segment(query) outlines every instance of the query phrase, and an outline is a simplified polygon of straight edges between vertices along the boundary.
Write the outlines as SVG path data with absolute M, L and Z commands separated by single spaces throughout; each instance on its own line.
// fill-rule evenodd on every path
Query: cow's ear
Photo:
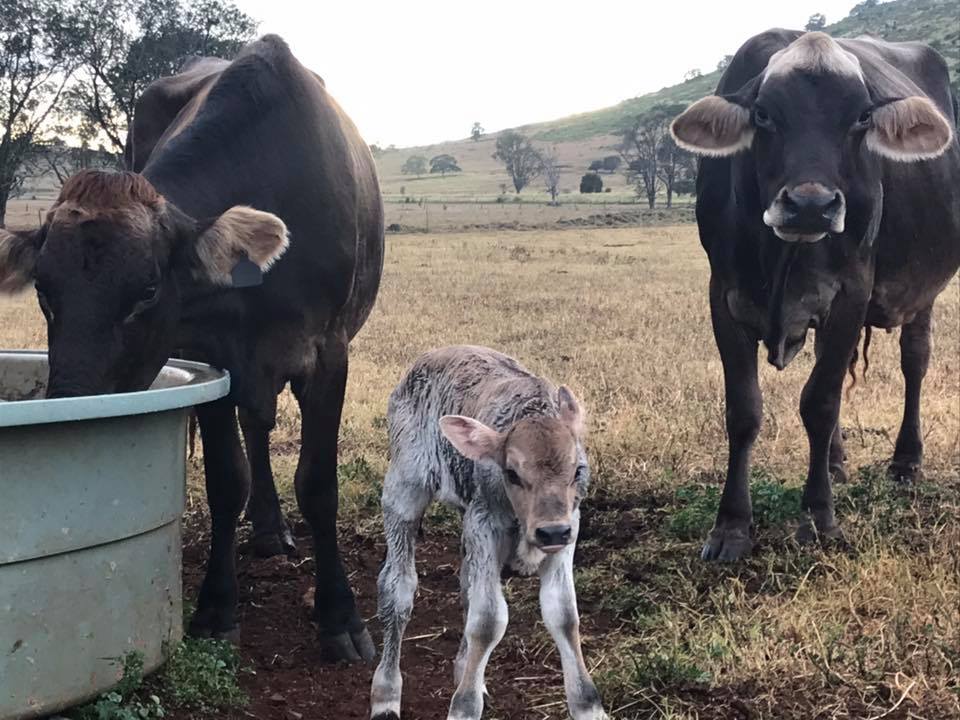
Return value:
M 882 104 L 874 109 L 870 118 L 870 126 L 866 134 L 866 144 L 870 150 L 888 159 L 901 162 L 910 162 L 935 158 L 943 154 L 953 141 L 953 130 L 949 122 L 932 101 L 924 97 L 912 96 Z
M 749 148 L 753 140 L 754 130 L 750 120 L 750 111 L 738 102 L 724 97 L 714 95 L 705 97 L 691 105 L 672 122 L 670 130 L 673 137 L 678 146 L 692 153 L 712 157 L 722 157 L 729 156 Z
M 452 415 L 447 415 L 440 418 L 439 425 L 442 433 L 460 454 L 469 459 L 476 461 L 490 461 L 499 463 L 502 453 L 503 435 L 479 421 L 468 417 Z
M 558 391 L 558 402 L 561 420 L 568 426 L 573 434 L 578 438 L 582 438 L 585 432 L 585 414 L 580 403 L 569 388 L 565 385 L 561 385 Z
M 21 290 L 33 281 L 36 263 L 41 243 L 41 231 L 37 230 L 17 232 L 10 232 L 0 227 L 0 293 L 15 293 Z
M 196 278 L 224 286 L 241 286 L 255 284 L 261 272 L 266 272 L 278 258 L 282 256 L 289 244 L 288 231 L 282 220 L 275 215 L 244 206 L 234 206 L 201 229 L 193 244 L 195 263 L 193 273 Z

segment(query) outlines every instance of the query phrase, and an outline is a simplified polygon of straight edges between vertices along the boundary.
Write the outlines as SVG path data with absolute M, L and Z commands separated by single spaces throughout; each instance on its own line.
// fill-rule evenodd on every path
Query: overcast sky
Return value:
M 301 61 L 324 78 L 328 88 L 353 119 L 368 142 L 410 146 L 466 137 L 475 120 L 491 131 L 601 108 L 681 81 L 686 71 L 696 67 L 707 72 L 751 35 L 771 27 L 802 28 L 811 14 L 821 12 L 831 23 L 844 17 L 857 0 L 551 0 L 497 0 L 469 3 L 458 0 L 343 0 L 309 3 L 304 0 L 235 0 L 240 7 L 260 22 L 260 32 L 283 35 Z

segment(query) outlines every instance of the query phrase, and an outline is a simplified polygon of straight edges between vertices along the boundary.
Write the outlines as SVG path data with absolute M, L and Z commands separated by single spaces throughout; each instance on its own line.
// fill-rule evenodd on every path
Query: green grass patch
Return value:
M 172 705 L 208 712 L 244 706 L 248 700 L 240 687 L 238 678 L 241 668 L 239 654 L 233 645 L 225 641 L 187 638 L 172 652 L 160 676 L 163 695 Z
M 720 499 L 721 487 L 717 485 L 687 484 L 676 490 L 674 500 L 677 509 L 669 514 L 666 526 L 668 533 L 680 540 L 691 541 L 701 539 L 709 532 L 713 525 Z M 770 528 L 780 526 L 797 518 L 802 514 L 802 488 L 784 485 L 760 468 L 754 472 L 750 488 L 753 508 L 754 525 L 758 528 Z
M 154 694 L 148 694 L 143 691 L 143 656 L 141 652 L 133 651 L 128 653 L 122 658 L 116 658 L 115 663 L 122 665 L 123 671 L 122 676 L 115 688 L 101 696 L 95 701 L 70 712 L 67 716 L 73 720 L 146 720 L 165 717 L 166 713 L 159 697 Z

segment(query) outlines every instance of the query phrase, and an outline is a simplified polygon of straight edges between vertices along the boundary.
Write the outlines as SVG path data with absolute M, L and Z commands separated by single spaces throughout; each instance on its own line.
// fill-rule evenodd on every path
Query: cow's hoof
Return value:
M 235 644 L 239 643 L 240 631 L 239 625 L 230 618 L 226 618 L 215 609 L 203 610 L 198 609 L 192 617 L 188 627 L 188 633 L 191 637 L 224 640 Z
M 812 519 L 806 519 L 797 529 L 794 536 L 796 541 L 802 545 L 810 545 L 818 542 L 826 546 L 836 543 L 845 543 L 845 537 L 840 526 L 833 522 L 825 525 L 824 529 L 819 529 Z
M 887 473 L 890 480 L 895 483 L 901 485 L 910 485 L 920 481 L 923 477 L 920 462 L 903 461 L 895 459 L 890 465 Z
M 372 716 L 370 720 L 399 720 L 399 715 L 391 711 L 386 712 L 382 712 Z
M 325 660 L 332 662 L 371 662 L 376 656 L 376 650 L 372 639 L 365 627 L 360 630 L 353 632 L 346 632 L 334 635 L 320 634 L 319 639 L 322 654 Z
M 849 481 L 849 477 L 844 466 L 842 465 L 832 465 L 829 469 L 832 482 L 835 484 L 845 484 Z
M 251 538 L 245 548 L 257 558 L 268 558 L 277 556 L 298 557 L 298 552 L 293 537 L 289 529 L 285 528 L 279 532 L 270 531 L 258 533 Z
M 701 551 L 701 558 L 706 561 L 733 562 L 749 556 L 752 551 L 753 542 L 750 537 L 749 530 L 738 527 L 722 528 L 714 528 L 711 532 Z

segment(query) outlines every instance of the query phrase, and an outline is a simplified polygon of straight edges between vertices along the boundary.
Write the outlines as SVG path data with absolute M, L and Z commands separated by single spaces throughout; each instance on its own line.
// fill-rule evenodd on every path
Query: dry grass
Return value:
M 590 412 L 590 449 L 596 473 L 596 492 L 587 510 L 579 580 L 588 649 L 608 701 L 624 718 L 732 718 L 733 697 L 757 718 L 943 718 L 960 716 L 957 673 L 960 669 L 960 566 L 960 284 L 954 279 L 935 311 L 936 350 L 926 382 L 923 407 L 928 483 L 908 492 L 889 489 L 877 465 L 891 456 L 902 407 L 897 335 L 875 334 L 869 371 L 841 412 L 854 482 L 838 491 L 838 509 L 852 548 L 830 552 L 795 547 L 782 521 L 763 528 L 755 558 L 734 568 L 707 567 L 696 559 L 698 542 L 678 538 L 673 522 L 685 512 L 708 524 L 713 507 L 688 499 L 721 476 L 726 457 L 721 370 L 710 329 L 706 296 L 707 264 L 692 226 L 679 227 L 390 236 L 382 292 L 375 313 L 354 343 L 342 434 L 343 522 L 375 532 L 378 483 L 386 466 L 385 405 L 387 395 L 415 356 L 433 346 L 465 342 L 490 345 L 516 356 L 533 369 L 574 388 Z M 783 374 L 765 366 L 761 380 L 765 397 L 764 428 L 754 457 L 766 489 L 798 486 L 806 468 L 806 442 L 796 407 L 812 361 L 812 342 Z M 40 347 L 45 341 L 34 299 L 28 296 L 0 302 L 0 347 Z M 289 493 L 298 431 L 296 407 L 285 395 L 274 437 L 286 450 L 275 457 L 278 482 Z M 615 627 L 598 628 L 590 618 L 601 611 L 616 618 Z M 626 526 L 632 533 L 629 543 L 610 548 Z M 788 502 L 774 492 L 773 504 Z M 533 601 L 525 591 L 517 601 Z

